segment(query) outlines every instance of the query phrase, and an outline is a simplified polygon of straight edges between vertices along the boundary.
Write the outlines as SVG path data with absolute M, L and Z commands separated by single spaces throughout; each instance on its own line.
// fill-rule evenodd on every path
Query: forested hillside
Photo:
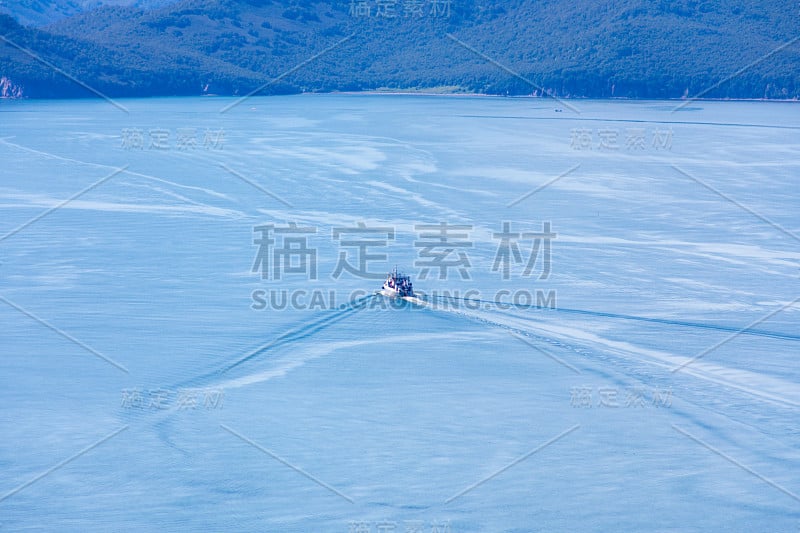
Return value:
M 113 96 L 245 94 L 264 86 L 259 93 L 267 94 L 315 91 L 394 89 L 431 89 L 499 94 L 541 94 L 541 90 L 564 97 L 676 98 L 699 95 L 721 98 L 797 98 L 800 94 L 800 42 L 794 42 L 799 26 L 796 4 L 784 0 L 752 4 L 742 0 L 620 0 L 605 2 L 446 0 L 364 0 L 321 2 L 305 0 L 185 0 L 152 9 L 108 5 L 75 14 L 42 28 L 21 26 L 11 16 L 0 16 L 0 76 L 27 97 L 90 97 L 92 90 Z

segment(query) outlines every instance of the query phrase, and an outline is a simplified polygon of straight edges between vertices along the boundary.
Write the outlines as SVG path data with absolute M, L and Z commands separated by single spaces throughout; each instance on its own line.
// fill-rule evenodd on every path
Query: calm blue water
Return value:
M 105 101 L 0 101 L 0 325 L 0 529 L 114 530 L 427 531 L 516 531 L 566 529 L 743 529 L 796 530 L 800 523 L 798 496 L 800 376 L 796 362 L 800 330 L 800 222 L 796 184 L 800 167 L 800 106 L 775 103 L 696 102 L 674 112 L 675 102 L 571 102 L 578 112 L 550 100 L 471 97 L 319 95 L 248 99 L 164 99 Z M 406 270 L 434 306 L 392 305 L 372 294 L 395 264 Z M 505 306 L 538 301 L 545 309 Z M 260 251 L 270 265 L 261 273 Z

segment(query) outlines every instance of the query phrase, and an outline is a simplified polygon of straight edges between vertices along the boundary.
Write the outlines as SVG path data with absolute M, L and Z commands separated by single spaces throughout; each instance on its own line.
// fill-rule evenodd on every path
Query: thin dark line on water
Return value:
M 743 335 L 760 336 L 788 340 L 800 340 L 800 335 L 765 330 L 749 329 L 743 331 L 741 327 L 719 325 L 695 322 L 621 314 L 559 307 L 558 308 L 538 307 L 531 305 L 525 305 L 499 301 L 463 298 L 448 296 L 433 295 L 434 298 L 455 300 L 493 305 L 499 307 L 527 310 L 547 311 L 564 313 L 579 314 L 591 316 L 647 322 L 661 324 L 713 330 L 728 332 L 737 332 Z
M 572 365 L 560 358 L 550 353 L 538 346 L 532 343 L 522 335 L 510 329 L 508 333 L 515 338 L 532 348 L 538 352 L 572 371 L 577 374 L 581 374 L 581 371 Z
M 348 317 L 354 309 L 347 309 L 339 313 L 325 318 L 311 324 L 305 324 L 274 339 L 268 343 L 253 350 L 221 370 L 217 373 L 222 375 L 263 353 L 270 350 L 306 337 L 310 334 L 314 333 Z
M 222 367 L 185 381 L 173 387 L 177 388 L 195 386 L 200 382 L 214 378 L 219 378 L 234 369 L 262 354 L 315 334 L 342 320 L 348 318 L 356 312 L 366 308 L 367 303 L 376 296 L 373 294 L 351 301 L 342 308 L 336 309 L 336 312 L 330 315 L 324 315 L 313 323 L 304 322 L 293 329 L 282 334 L 266 343 L 251 350 L 242 356 Z
M 768 320 L 777 314 L 787 309 L 792 307 L 800 301 L 800 296 L 794 300 L 778 308 L 763 316 L 746 326 L 734 332 L 729 336 L 710 347 L 704 350 L 687 361 L 676 367 L 671 370 L 672 373 L 679 371 L 689 365 L 713 352 L 724 345 L 734 340 L 751 329 L 751 328 Z
M 572 116 L 558 117 L 508 116 L 498 115 L 453 115 L 462 118 L 471 118 L 525 120 L 537 120 L 544 121 L 548 120 L 557 121 L 594 122 L 633 123 L 642 124 L 689 125 L 711 126 L 742 127 L 777 129 L 800 130 L 800 125 L 796 126 L 735 123 L 723 123 L 688 121 L 665 121 L 634 119 L 619 119 L 593 118 L 571 117 Z

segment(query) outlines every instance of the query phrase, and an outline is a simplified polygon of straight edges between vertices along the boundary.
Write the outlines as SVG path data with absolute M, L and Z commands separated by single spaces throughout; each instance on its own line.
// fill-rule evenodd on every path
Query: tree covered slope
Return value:
M 797 98 L 800 94 L 800 49 L 796 5 L 787 1 L 770 1 L 756 5 L 742 0 L 615 0 L 604 2 L 445 0 L 347 0 L 328 2 L 301 0 L 184 0 L 157 7 L 104 6 L 75 14 L 43 28 L 23 27 L 10 17 L 0 15 L 0 73 L 29 97 L 85 97 L 95 91 L 112 96 L 246 94 L 259 89 L 262 94 L 310 91 L 441 88 L 495 94 L 540 94 L 544 91 L 564 97 L 679 98 L 685 96 L 748 98 Z

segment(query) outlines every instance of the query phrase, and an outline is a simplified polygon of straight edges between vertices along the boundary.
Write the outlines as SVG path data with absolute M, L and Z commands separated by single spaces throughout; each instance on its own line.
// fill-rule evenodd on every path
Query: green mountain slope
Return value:
M 306 0 L 184 0 L 153 10 L 108 6 L 75 15 L 43 29 L 22 28 L 9 18 L 0 19 L 0 73 L 31 97 L 72 97 L 92 94 L 74 79 L 108 96 L 222 94 L 247 94 L 260 88 L 262 94 L 313 91 L 454 87 L 460 90 L 499 94 L 553 94 L 570 97 L 641 97 L 676 98 L 687 96 L 750 98 L 798 98 L 800 94 L 800 46 L 796 7 L 786 0 L 751 5 L 742 0 L 612 0 L 604 3 L 543 1 L 351 0 L 323 3 Z M 57 73 L 47 63 L 56 66 L 69 76 Z

